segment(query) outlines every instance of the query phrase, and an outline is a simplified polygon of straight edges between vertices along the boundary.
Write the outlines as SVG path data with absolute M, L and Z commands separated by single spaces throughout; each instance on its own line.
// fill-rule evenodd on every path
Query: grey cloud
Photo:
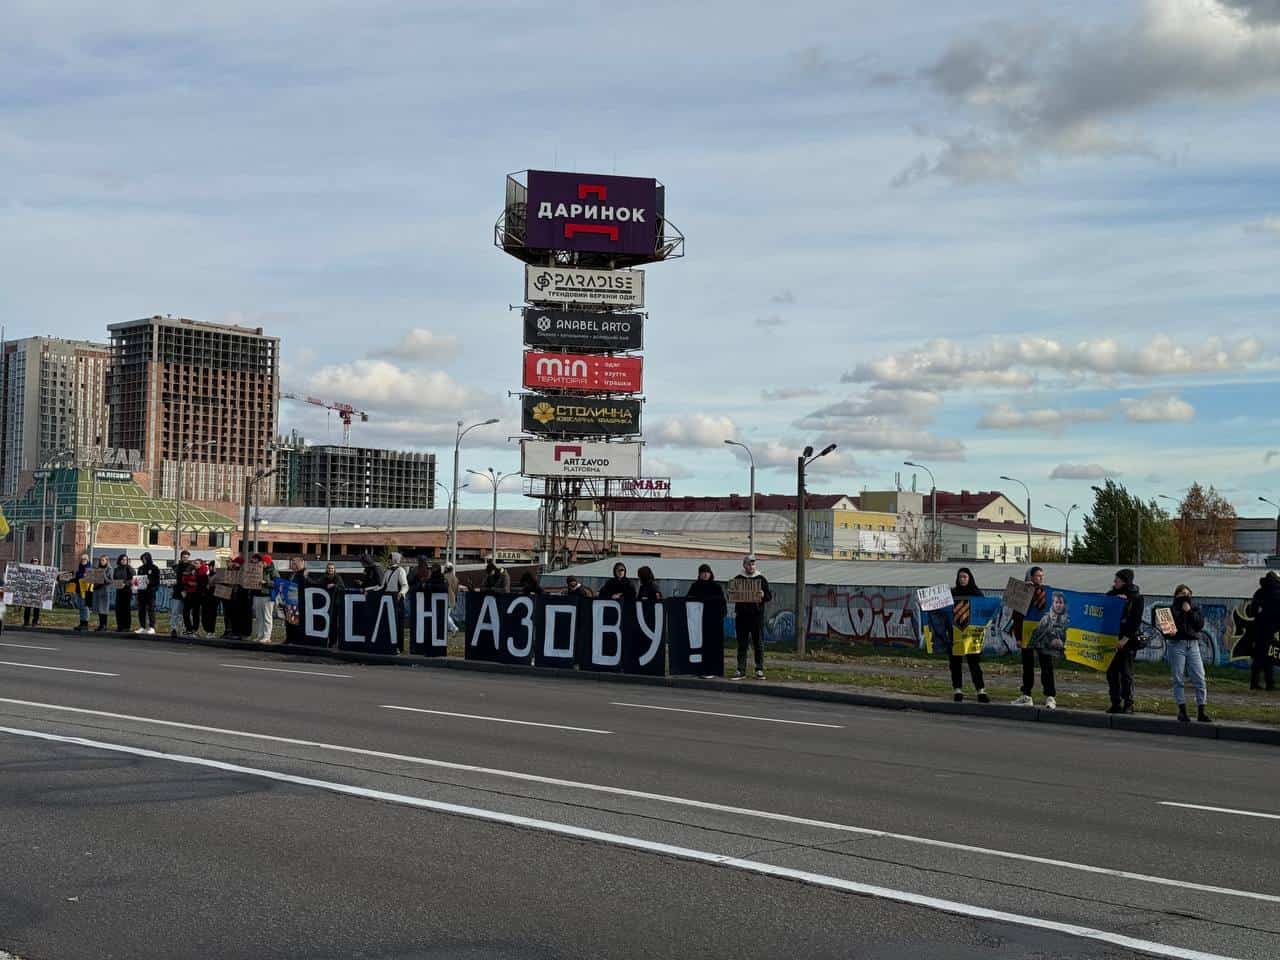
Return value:
M 764 389 L 761 392 L 761 398 L 766 401 L 783 401 L 820 396 L 826 391 L 819 388 L 803 387 L 796 387 L 792 388 Z
M 1275 449 L 1266 451 L 1264 458 L 1264 465 L 1269 465 L 1273 459 L 1280 457 L 1280 450 L 1273 450 Z
M 1059 431 L 1076 424 L 1109 420 L 1112 414 L 1108 409 L 1081 408 L 1054 409 L 1050 408 L 1028 409 L 1016 408 L 1006 404 L 1001 404 L 987 411 L 979 420 L 977 426 L 981 429 L 1011 430 L 1024 429 Z
M 809 416 L 821 420 L 861 419 L 871 417 L 886 417 L 928 423 L 941 402 L 939 395 L 931 391 L 911 389 L 892 389 L 876 387 L 862 395 L 849 398 L 816 411 Z
M 796 297 L 792 290 L 788 289 L 784 289 L 770 298 L 771 303 L 783 305 L 793 305 L 796 301 Z
M 754 326 L 762 328 L 777 328 L 785 325 L 787 321 L 775 314 L 763 317 L 757 317 L 754 322 Z
M 1049 479 L 1084 480 L 1097 480 L 1119 476 L 1119 472 L 1095 463 L 1080 464 L 1062 463 L 1054 467 L 1049 475 Z
M 1280 238 L 1280 216 L 1273 215 L 1262 218 L 1261 220 L 1245 224 L 1243 228 L 1246 233 L 1271 235 Z
M 1280 24 L 1280 0 L 1220 0 L 1221 4 L 1235 12 L 1248 22 L 1267 25 Z

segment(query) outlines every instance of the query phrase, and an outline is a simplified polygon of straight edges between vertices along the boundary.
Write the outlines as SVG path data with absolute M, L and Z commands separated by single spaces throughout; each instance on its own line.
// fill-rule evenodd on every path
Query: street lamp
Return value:
M 1009 476 L 1001 475 L 999 479 L 1009 482 L 1013 482 L 1022 486 L 1026 494 L 1026 500 L 1027 508 L 1025 520 L 1026 526 L 1026 542 L 1027 562 L 1031 562 L 1032 543 L 1031 528 L 1031 497 L 1028 486 L 1021 481 Z
M 326 563 L 331 561 L 332 542 L 331 538 L 332 526 L 332 508 L 331 491 L 332 482 L 323 484 L 313 481 L 315 487 L 325 490 L 326 510 L 326 553 L 325 557 Z M 341 488 L 349 487 L 352 481 L 342 481 L 336 484 Z
M 1076 504 L 1072 504 L 1069 509 L 1064 512 L 1062 509 L 1047 503 L 1043 505 L 1048 509 L 1054 510 L 1063 515 L 1064 519 L 1063 552 L 1065 563 L 1070 564 L 1069 535 L 1069 523 L 1071 513 L 1080 508 Z
M 748 555 L 755 556 L 755 512 L 756 508 L 755 485 L 755 466 L 752 452 L 746 444 L 738 441 L 726 439 L 724 444 L 740 447 L 746 451 L 749 461 L 749 483 L 750 493 L 749 516 L 748 547 Z
M 40 538 L 39 561 L 42 566 L 45 559 L 46 519 L 48 503 L 48 479 L 54 463 L 67 456 L 75 456 L 77 452 L 73 447 L 49 452 L 44 459 L 42 469 L 42 506 L 40 526 Z M 57 514 L 57 488 L 55 487 L 54 505 L 55 509 L 55 522 Z
M 930 497 L 932 510 L 931 529 L 929 544 L 929 562 L 940 559 L 938 547 L 937 500 L 937 493 L 936 482 L 930 469 L 922 464 L 910 461 L 904 461 L 904 465 L 925 470 L 930 477 L 931 487 Z
M 179 456 L 177 466 L 177 479 L 175 499 L 174 554 L 174 563 L 178 562 L 181 549 L 181 518 L 183 487 L 183 471 L 186 457 L 197 447 L 213 447 L 216 443 L 215 439 L 202 442 L 192 442 L 179 449 Z
M 457 421 L 457 431 L 453 459 L 453 488 L 451 497 L 450 522 L 450 534 L 449 559 L 456 567 L 457 561 L 457 525 L 459 474 L 459 454 L 462 438 L 473 429 L 483 426 L 492 425 L 500 421 L 496 418 L 492 418 L 464 427 L 462 420 Z
M 1280 557 L 1280 504 L 1263 496 L 1259 496 L 1259 500 L 1277 509 L 1277 517 L 1275 543 L 1275 554 Z
M 1119 511 L 1117 508 L 1114 513 L 1114 527 L 1113 542 L 1114 564 L 1118 566 L 1120 562 L 1119 529 Z M 1107 492 L 1094 484 L 1090 489 L 1099 495 L 1103 495 Z
M 797 655 L 804 656 L 807 627 L 803 620 L 805 585 L 805 564 L 807 549 L 807 535 L 805 511 L 805 471 L 807 466 L 818 459 L 827 455 L 836 449 L 837 445 L 833 442 L 815 455 L 812 446 L 806 446 L 797 460 L 797 497 L 795 594 L 793 608 Z
M 498 493 L 501 485 L 505 480 L 520 476 L 518 474 L 497 472 L 490 466 L 486 472 L 482 472 L 468 469 L 467 473 L 486 480 L 492 486 L 493 502 L 491 517 L 491 555 L 494 561 L 497 562 L 497 527 L 496 520 Z

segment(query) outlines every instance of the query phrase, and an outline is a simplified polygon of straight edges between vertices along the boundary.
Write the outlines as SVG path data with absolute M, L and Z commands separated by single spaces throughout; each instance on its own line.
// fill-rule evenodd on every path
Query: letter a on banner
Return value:
M 487 594 L 480 598 L 480 603 L 467 602 L 465 659 L 498 662 L 502 643 L 502 620 L 499 610 L 499 597 L 493 594 Z
M 665 608 L 663 602 L 651 603 L 637 601 L 634 605 L 634 614 L 630 624 L 624 623 L 623 671 L 628 673 L 663 676 L 666 670 L 665 643 Z
M 447 655 L 448 621 L 448 595 L 444 593 L 433 593 L 415 592 L 410 594 L 412 606 L 412 629 L 410 635 L 410 653 L 421 656 L 438 657 Z
M 668 647 L 669 669 L 672 675 L 724 676 L 724 626 L 725 610 L 722 602 L 706 603 L 679 598 L 666 599 L 668 622 Z

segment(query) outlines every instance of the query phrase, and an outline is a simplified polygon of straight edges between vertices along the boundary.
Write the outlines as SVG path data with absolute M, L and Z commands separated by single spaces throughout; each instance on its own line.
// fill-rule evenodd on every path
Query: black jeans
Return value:
M 1118 650 L 1106 672 L 1112 705 L 1127 705 L 1133 703 L 1133 685 L 1135 652 L 1130 641 L 1123 650 Z
M 23 607 L 23 626 L 39 625 L 41 608 Z
M 1255 650 L 1251 657 L 1251 688 L 1261 688 L 1264 683 L 1267 690 L 1275 690 L 1274 662 L 1270 658 L 1268 650 L 1264 647 L 1261 651 Z
M 215 632 L 220 601 L 210 593 L 202 597 L 201 612 L 201 624 L 205 633 L 211 634 Z
M 196 593 L 187 593 L 182 596 L 183 622 L 187 633 L 196 633 L 201 627 L 201 596 Z
M 975 690 L 980 691 L 984 690 L 984 680 L 981 665 L 981 654 L 968 654 L 963 656 L 950 655 L 950 669 L 953 688 L 958 690 L 963 687 L 962 670 L 962 662 L 967 662 Z
M 1054 660 L 1052 656 L 1033 648 L 1023 648 L 1021 652 L 1022 668 L 1022 681 L 1020 691 L 1024 696 L 1031 696 L 1035 685 L 1035 667 L 1038 659 L 1041 672 L 1041 683 L 1045 697 L 1056 697 L 1056 691 L 1054 671 Z
M 132 600 L 130 590 L 126 587 L 117 587 L 116 600 L 116 625 L 117 631 L 124 632 L 130 630 L 132 621 Z
M 753 650 L 756 671 L 763 671 L 762 621 L 758 618 L 750 618 L 736 617 L 736 629 L 738 646 L 737 651 L 737 667 L 739 673 L 746 673 L 748 645 Z
M 155 594 L 149 591 L 142 591 L 137 594 L 137 603 L 138 617 L 140 628 L 155 628 Z

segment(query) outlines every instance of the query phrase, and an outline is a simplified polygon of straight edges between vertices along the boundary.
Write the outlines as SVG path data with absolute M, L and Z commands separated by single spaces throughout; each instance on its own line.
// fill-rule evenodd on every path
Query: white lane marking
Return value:
M 16 643 L 0 643 L 0 647 L 9 647 L 27 649 L 56 652 L 60 648 Z
M 119 677 L 121 674 L 115 673 L 78 669 L 5 661 L 0 661 L 0 666 L 6 666 L 80 674 L 110 677 Z
M 1177 960 L 1234 960 L 1228 957 L 1140 939 L 1098 929 L 1007 912 L 801 870 L 567 824 L 330 781 L 326 781 L 219 761 L 43 732 L 0 726 L 0 733 L 197 766 L 341 794 L 556 834 L 646 852 L 786 879 L 966 917 L 1015 924 L 1093 940 Z
M 474 715 L 444 711 L 393 705 L 379 705 L 384 709 L 394 710 L 484 721 L 507 724 L 511 724 L 587 733 L 611 735 L 613 731 L 562 725 Z
M 1181 808 L 1243 816 L 1258 818 L 1280 820 L 1280 814 L 1241 810 L 1237 809 L 1203 805 L 1164 801 L 1159 805 Z
M 743 715 L 664 706 L 619 702 L 609 702 L 614 706 L 694 714 L 718 717 L 769 722 L 827 728 L 832 729 L 845 729 L 842 725 Z
M 75 714 L 146 723 L 158 726 L 203 732 L 416 764 L 433 768 L 495 776 L 518 781 L 651 801 L 851 834 L 899 841 L 981 855 L 1172 887 L 1280 904 L 1280 896 L 1149 875 L 898 833 L 692 799 L 646 792 L 626 788 L 580 782 L 532 774 L 355 747 L 89 709 L 0 697 L 0 702 Z
M 351 675 L 338 674 L 326 672 L 267 667 L 229 664 L 223 663 L 218 665 L 226 668 L 295 674 L 347 679 L 351 679 Z

